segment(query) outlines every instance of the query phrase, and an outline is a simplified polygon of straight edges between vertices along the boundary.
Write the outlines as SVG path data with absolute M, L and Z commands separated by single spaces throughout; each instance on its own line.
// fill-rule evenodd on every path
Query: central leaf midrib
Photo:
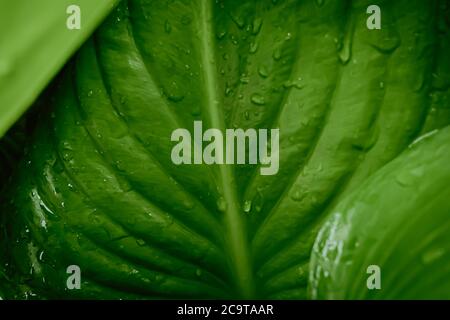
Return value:
M 236 183 L 232 167 L 227 165 L 219 165 L 214 169 L 218 170 L 218 174 L 220 181 L 218 182 L 226 207 L 224 214 L 225 240 L 227 245 L 226 251 L 229 255 L 230 265 L 236 289 L 243 298 L 251 298 L 254 294 L 254 285 L 249 250 L 249 244 L 236 192 Z M 211 126 L 225 132 L 225 118 L 219 103 L 219 98 L 217 94 L 217 87 L 215 53 L 213 47 L 214 31 L 211 23 L 213 14 L 213 1 L 201 1 L 200 15 L 198 20 L 200 23 L 199 28 L 201 64 L 203 67 L 205 91 L 205 111 Z

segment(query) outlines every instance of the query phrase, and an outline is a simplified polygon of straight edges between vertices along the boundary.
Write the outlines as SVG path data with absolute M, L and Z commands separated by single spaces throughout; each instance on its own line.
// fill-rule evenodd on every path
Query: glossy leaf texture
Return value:
M 19 0 L 12 1 L 0 0 L 0 7 L 0 70 L 0 138 L 4 135 L 7 131 L 32 104 L 41 92 L 61 69 L 71 56 L 94 31 L 106 16 L 111 12 L 119 0 L 57 0 L 41 0 L 37 1 Z M 80 29 L 70 30 L 66 27 L 66 22 L 70 15 L 67 8 L 74 5 L 78 6 L 80 10 Z
M 165 1 L 132 0 L 123 2 L 78 54 L 76 61 L 66 69 L 52 104 L 54 112 L 41 121 L 40 128 L 2 210 L 5 228 L 0 241 L 5 257 L 5 275 L 11 296 L 50 298 L 267 298 L 303 299 L 307 297 L 308 266 L 311 249 L 321 223 L 339 200 L 358 187 L 374 172 L 405 149 L 422 130 L 432 101 L 430 94 L 436 91 L 431 78 L 443 64 L 448 56 L 437 32 L 440 2 L 434 1 L 378 1 L 383 11 L 383 29 L 375 31 L 366 28 L 368 1 Z M 174 165 L 171 160 L 171 133 L 178 128 L 193 130 L 194 120 L 202 120 L 204 128 L 280 128 L 280 170 L 275 176 L 262 176 L 256 165 Z M 79 265 L 82 271 L 82 290 L 66 290 L 67 265 Z M 430 120 L 428 130 L 441 125 Z M 440 90 L 447 90 L 450 82 L 444 81 Z
M 311 260 L 311 282 L 310 291 L 313 298 L 328 299 L 450 299 L 450 226 L 449 222 L 450 210 L 450 189 L 448 185 L 450 178 L 450 168 L 447 163 L 450 156 L 450 126 L 439 131 L 435 131 L 416 142 L 400 156 L 380 170 L 363 184 L 358 190 L 339 204 L 321 229 L 315 244 Z M 378 280 L 370 277 L 378 272 Z M 378 281 L 376 289 L 371 285 Z M 374 265 L 379 271 L 372 271 Z

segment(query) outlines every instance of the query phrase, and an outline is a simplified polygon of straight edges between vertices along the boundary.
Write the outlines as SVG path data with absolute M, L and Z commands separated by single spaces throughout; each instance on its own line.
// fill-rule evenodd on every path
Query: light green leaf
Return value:
M 119 0 L 41 0 L 37 1 L 23 0 L 0 0 L 0 138 L 27 109 L 51 80 L 68 60 L 69 58 L 91 34 Z M 81 10 L 81 30 L 69 30 L 66 26 L 66 21 L 69 16 L 66 11 L 69 5 L 78 5 Z
M 449 186 L 450 176 L 450 126 L 423 137 L 400 156 L 380 170 L 362 185 L 360 189 L 348 197 L 337 206 L 333 214 L 324 224 L 315 243 L 311 261 L 310 292 L 313 298 L 326 299 L 450 299 L 450 190 Z

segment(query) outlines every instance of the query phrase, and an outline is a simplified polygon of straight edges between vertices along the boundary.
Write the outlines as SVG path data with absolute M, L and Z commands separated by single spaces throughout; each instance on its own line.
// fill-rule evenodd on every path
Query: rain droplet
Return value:
M 266 78 L 269 76 L 269 72 L 266 66 L 264 65 L 260 65 L 258 69 L 258 73 L 261 77 Z
M 276 48 L 273 53 L 272 58 L 273 56 L 273 59 L 277 61 L 281 59 L 281 50 L 280 48 Z
M 226 33 L 227 32 L 223 30 L 218 32 L 217 33 L 216 35 L 219 40 L 223 39 L 225 37 Z
M 226 87 L 225 91 L 225 95 L 228 96 L 230 96 L 231 95 L 233 91 L 230 87 Z
M 374 43 L 372 43 L 372 47 L 373 47 L 381 53 L 386 54 L 390 54 L 394 52 L 399 46 L 401 41 L 400 40 L 399 36 L 396 34 L 393 35 L 384 37 L 384 38 L 379 41 L 377 41 Z
M 136 242 L 138 246 L 145 246 L 146 244 L 145 240 L 141 239 L 137 239 Z
M 252 103 L 258 105 L 264 105 L 266 104 L 265 99 L 261 94 L 256 93 L 252 95 L 250 100 L 251 100 Z
M 254 19 L 252 27 L 252 33 L 255 35 L 259 33 L 261 29 L 262 23 L 262 19 L 259 17 L 258 17 Z
M 303 199 L 303 195 L 300 190 L 295 190 L 291 195 L 291 199 L 295 201 L 299 201 Z
M 165 22 L 164 29 L 167 34 L 170 34 L 172 29 L 170 22 L 167 19 Z
M 249 82 L 250 80 L 248 76 L 244 75 L 243 74 L 240 78 L 240 82 L 244 84 L 250 83 Z
M 244 202 L 243 209 L 245 213 L 249 213 L 251 210 L 252 206 L 252 202 L 251 200 L 247 200 Z
M 219 211 L 224 212 L 225 212 L 227 208 L 227 204 L 225 199 L 222 197 L 220 197 L 217 201 L 217 206 Z
M 349 61 L 351 58 L 351 49 L 352 43 L 351 36 L 347 36 L 343 43 L 343 44 L 341 48 L 338 52 L 338 57 L 342 64 L 346 65 Z
M 252 53 L 256 53 L 256 52 L 258 48 L 258 43 L 256 42 L 252 42 L 250 45 L 250 47 L 249 52 Z
M 244 27 L 245 23 L 245 22 L 242 16 L 234 14 L 231 14 L 231 18 L 234 23 L 236 24 L 239 29 L 242 29 Z

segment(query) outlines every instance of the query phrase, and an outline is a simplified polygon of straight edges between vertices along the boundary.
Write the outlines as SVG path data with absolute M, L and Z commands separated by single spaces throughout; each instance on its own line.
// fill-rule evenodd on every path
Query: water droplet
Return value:
M 136 239 L 136 242 L 138 246 L 142 246 L 141 247 L 146 245 L 146 244 L 145 240 L 141 239 Z
M 233 92 L 233 91 L 230 87 L 226 87 L 225 92 L 225 94 L 226 96 L 230 96 Z
M 401 41 L 400 40 L 399 36 L 396 34 L 392 34 L 389 36 L 387 36 L 378 41 L 373 42 L 371 46 L 381 53 L 386 54 L 390 54 L 394 52 L 399 46 Z
M 170 34 L 172 29 L 172 27 L 169 21 L 167 20 L 166 20 L 164 25 L 164 29 L 167 34 Z
M 164 91 L 166 95 L 169 100 L 175 102 L 179 102 L 183 100 L 184 98 L 184 94 L 182 94 L 181 90 L 179 87 L 177 82 L 174 81 L 170 83 L 169 88 L 168 90 L 164 90 Z
M 196 276 L 200 277 L 202 274 L 202 270 L 198 268 L 196 270 Z
M 269 72 L 266 66 L 264 65 L 262 65 L 258 67 L 258 73 L 261 77 L 266 78 L 269 76 Z
M 218 32 L 217 33 L 216 35 L 219 40 L 223 39 L 225 37 L 226 33 L 227 32 L 223 30 Z
M 260 105 L 264 105 L 266 104 L 265 99 L 261 94 L 255 93 L 251 96 L 251 99 L 250 99 L 253 104 Z
M 258 17 L 254 19 L 252 26 L 252 33 L 255 35 L 259 33 L 261 29 L 262 23 L 262 19 L 259 17 Z
M 298 189 L 296 190 L 295 191 L 291 193 L 291 199 L 294 201 L 301 201 L 304 197 L 304 196 L 300 190 Z
M 256 212 L 260 212 L 262 211 L 263 203 L 263 196 L 262 192 L 258 190 L 258 191 L 255 197 L 253 202 Z
M 256 53 L 256 52 L 258 48 L 258 43 L 256 42 L 252 42 L 250 45 L 249 52 L 252 53 Z
M 277 61 L 281 59 L 281 50 L 280 48 L 276 48 L 273 53 L 272 58 L 273 56 L 273 59 Z
M 87 94 L 88 97 L 91 97 L 93 94 L 93 90 L 89 90 Z
M 249 213 L 251 210 L 252 206 L 252 202 L 251 200 L 247 200 L 244 202 L 243 209 L 245 213 Z
M 339 38 L 334 38 L 333 41 L 335 42 L 336 46 L 336 50 L 339 51 L 342 49 L 342 44 L 343 46 L 342 40 Z
M 379 83 L 379 86 L 382 90 L 384 87 L 384 82 L 382 81 Z
M 232 21 L 236 24 L 239 29 L 241 29 L 245 26 L 245 22 L 242 16 L 235 14 L 232 13 L 230 16 L 231 16 Z
M 219 211 L 224 212 L 225 212 L 227 208 L 227 204 L 225 199 L 222 197 L 220 197 L 217 201 L 217 206 Z
M 347 36 L 343 43 L 342 47 L 341 48 L 338 52 L 338 56 L 341 63 L 345 65 L 348 63 L 351 58 L 351 49 L 352 43 L 351 36 Z
M 240 78 L 240 82 L 244 84 L 250 83 L 248 82 L 250 81 L 249 77 L 243 74 Z

